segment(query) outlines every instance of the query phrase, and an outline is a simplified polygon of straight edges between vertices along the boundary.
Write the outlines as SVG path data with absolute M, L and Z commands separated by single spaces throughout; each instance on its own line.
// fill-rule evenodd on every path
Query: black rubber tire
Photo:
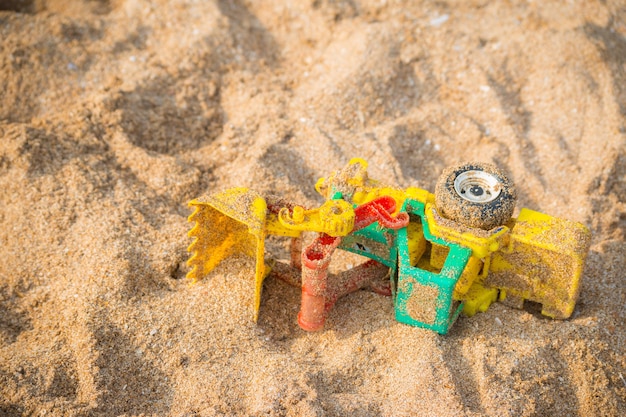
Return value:
M 437 183 L 435 191 L 435 202 L 438 212 L 444 217 L 469 227 L 489 230 L 505 224 L 511 219 L 515 206 L 517 194 L 513 182 L 494 165 L 482 162 L 469 162 L 456 166 L 450 167 L 444 170 Z M 455 180 L 462 174 L 470 171 L 482 171 L 497 181 L 500 192 L 494 199 L 486 202 L 471 201 L 461 196 L 455 188 Z M 482 195 L 483 191 L 479 186 L 478 193 Z

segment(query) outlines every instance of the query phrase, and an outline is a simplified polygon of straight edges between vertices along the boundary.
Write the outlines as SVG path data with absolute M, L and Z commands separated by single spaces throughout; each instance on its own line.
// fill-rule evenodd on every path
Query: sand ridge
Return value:
M 0 0 L 0 282 L 0 415 L 93 415 L 458 416 L 623 415 L 626 409 L 625 317 L 626 223 L 626 8 L 618 1 L 529 2 L 469 1 L 302 1 L 294 2 L 98 0 L 94 1 Z M 370 176 L 402 187 L 417 186 L 432 190 L 443 168 L 471 159 L 493 162 L 508 172 L 517 184 L 518 205 L 585 223 L 594 233 L 578 305 L 570 321 L 544 319 L 533 304 L 517 311 L 498 304 L 470 319 L 461 318 L 447 337 L 394 322 L 390 299 L 365 291 L 352 294 L 336 304 L 322 332 L 307 334 L 296 325 L 300 292 L 272 276 L 266 280 L 258 325 L 251 323 L 241 306 L 251 296 L 241 289 L 254 266 L 239 257 L 223 263 L 208 279 L 191 287 L 185 279 L 189 199 L 230 187 L 246 186 L 312 207 L 321 204 L 314 182 L 357 156 L 368 159 Z

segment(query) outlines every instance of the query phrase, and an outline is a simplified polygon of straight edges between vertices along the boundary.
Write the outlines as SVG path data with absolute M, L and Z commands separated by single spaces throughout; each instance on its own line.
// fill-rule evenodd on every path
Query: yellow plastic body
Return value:
M 505 226 L 500 227 L 490 231 L 485 231 L 478 229 L 464 227 L 454 222 L 442 218 L 438 213 L 433 202 L 426 205 L 425 214 L 431 229 L 431 233 L 448 241 L 455 242 L 472 249 L 473 255 L 481 259 L 486 257 L 500 248 L 502 241 L 509 229 Z
M 351 232 L 354 226 L 355 218 L 354 210 L 351 204 L 343 200 L 328 200 L 319 208 L 310 210 L 306 210 L 299 206 L 294 207 L 292 214 L 287 208 L 282 208 L 279 212 L 278 219 L 283 228 L 291 230 L 302 231 L 311 231 L 325 233 L 331 236 L 336 237 L 345 236 Z
M 479 283 L 475 283 L 464 296 L 464 301 L 463 314 L 469 318 L 479 312 L 484 312 L 489 308 L 491 304 L 498 300 L 498 289 L 494 288 L 486 288 Z
M 423 233 L 423 228 L 420 222 L 410 222 L 407 228 L 407 234 L 408 248 L 410 260 L 410 265 L 416 265 L 421 258 L 425 251 L 427 243 Z
M 502 289 L 500 299 L 515 307 L 521 307 L 524 300 L 530 300 L 542 304 L 542 314 L 554 318 L 562 319 L 567 318 L 572 314 L 578 297 L 584 262 L 590 243 L 590 232 L 583 224 L 557 218 L 528 209 L 522 209 L 508 236 L 508 244 L 492 255 L 489 273 L 485 280 L 485 285 Z
M 397 214 L 407 196 L 406 192 L 400 188 L 384 185 L 378 181 L 370 178 L 367 173 L 367 169 L 368 165 L 366 161 L 360 158 L 354 158 L 349 161 L 348 165 L 340 170 L 334 172 L 327 177 L 323 177 L 318 180 L 315 186 L 316 190 L 327 200 L 332 199 L 338 192 L 341 196 L 341 198 L 353 204 L 360 205 L 367 203 L 381 196 L 389 196 L 395 199 L 396 205 L 396 209 L 393 215 Z
M 482 281 L 480 273 L 484 264 L 482 260 L 475 256 L 471 256 L 466 266 L 453 291 L 453 299 L 465 301 L 467 306 L 467 301 L 471 300 L 472 296 L 478 296 L 477 292 L 482 286 L 480 285 Z M 467 293 L 474 287 L 476 287 L 472 293 Z M 468 311 L 464 309 L 464 314 L 468 315 Z
M 365 189 L 379 186 L 378 181 L 369 179 L 367 172 L 368 163 L 364 160 L 360 158 L 352 158 L 345 167 L 332 173 L 327 177 L 323 177 L 318 180 L 315 185 L 316 191 L 327 200 L 332 199 L 335 193 L 340 192 L 345 200 L 351 201 L 353 195 L 357 189 Z

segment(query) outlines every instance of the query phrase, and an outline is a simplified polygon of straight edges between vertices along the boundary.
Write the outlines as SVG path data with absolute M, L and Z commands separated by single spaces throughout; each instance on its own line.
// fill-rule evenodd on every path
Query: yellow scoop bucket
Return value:
M 241 254 L 253 258 L 255 263 L 253 314 L 253 320 L 257 321 L 260 304 L 262 283 L 265 277 L 269 271 L 264 262 L 264 243 L 266 231 L 266 225 L 267 205 L 265 199 L 257 193 L 246 188 L 235 188 L 219 193 L 193 200 L 187 204 L 194 209 L 188 220 L 196 223 L 188 233 L 194 240 L 187 250 L 192 254 L 187 263 L 191 269 L 186 276 L 195 282 L 204 278 L 223 260 L 234 254 Z

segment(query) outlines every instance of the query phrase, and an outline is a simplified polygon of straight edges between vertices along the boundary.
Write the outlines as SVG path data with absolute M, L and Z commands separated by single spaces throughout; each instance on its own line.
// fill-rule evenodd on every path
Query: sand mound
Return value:
M 0 0 L 0 331 L 0 415 L 283 415 L 440 416 L 623 415 L 626 411 L 626 329 L 624 272 L 626 268 L 626 9 L 618 2 L 459 2 L 325 1 L 291 2 L 94 0 L 88 1 Z M 443 168 L 468 159 L 493 162 L 507 170 L 518 186 L 518 205 L 585 223 L 594 232 L 580 299 L 572 320 L 544 320 L 532 305 L 521 311 L 498 305 L 470 319 L 460 319 L 447 337 L 394 322 L 390 299 L 368 292 L 354 293 L 337 304 L 323 332 L 306 334 L 296 326 L 299 291 L 271 277 L 266 281 L 259 324 L 251 324 L 239 306 L 248 295 L 236 290 L 253 266 L 236 259 L 225 263 L 207 280 L 191 287 L 186 279 L 188 199 L 233 186 L 247 186 L 312 206 L 322 203 L 313 186 L 317 180 L 356 156 L 369 160 L 371 176 L 404 187 L 414 185 L 432 190 Z

